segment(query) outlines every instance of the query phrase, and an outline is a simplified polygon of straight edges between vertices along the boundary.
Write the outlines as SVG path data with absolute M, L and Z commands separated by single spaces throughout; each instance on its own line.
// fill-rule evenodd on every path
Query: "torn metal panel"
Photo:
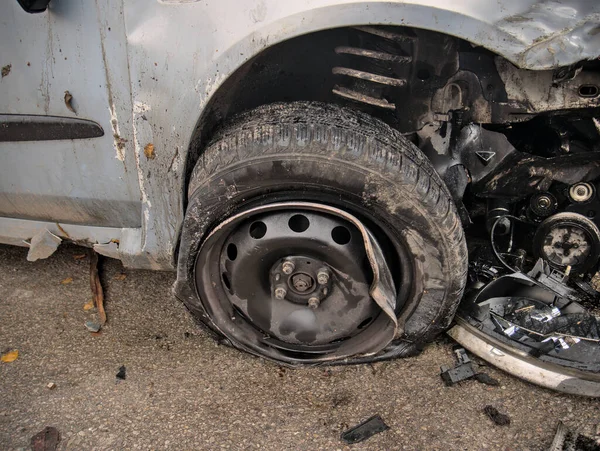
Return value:
M 29 244 L 29 251 L 27 257 L 27 261 L 34 261 L 47 258 L 55 252 L 62 241 L 61 238 L 53 234 L 46 229 L 44 229 L 32 237 L 31 241 Z
M 509 98 L 523 106 L 523 110 L 520 114 L 526 113 L 533 114 L 540 112 L 566 109 L 585 108 L 591 108 L 600 106 L 600 96 L 596 95 L 588 96 L 581 90 L 582 86 L 597 86 L 598 78 L 596 73 L 581 70 L 575 71 L 572 77 L 558 81 L 556 76 L 568 71 L 567 67 L 558 72 L 554 71 L 523 71 L 505 59 L 497 57 L 495 63 Z
M 29 240 L 36 235 L 46 230 L 62 239 L 66 239 L 82 245 L 86 245 L 86 243 L 107 243 L 113 240 L 119 241 L 121 237 L 127 234 L 128 229 L 86 226 L 60 223 L 38 221 L 34 221 L 0 217 L 0 243 L 22 246 L 29 246 L 23 242 Z
M 108 243 L 97 243 L 92 246 L 94 251 L 101 255 L 116 259 L 120 258 L 119 245 L 116 241 L 112 241 Z

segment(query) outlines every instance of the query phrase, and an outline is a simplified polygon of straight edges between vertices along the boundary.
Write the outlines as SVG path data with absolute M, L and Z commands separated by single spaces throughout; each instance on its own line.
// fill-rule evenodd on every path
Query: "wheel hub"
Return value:
M 279 261 L 272 267 L 269 275 L 271 287 L 271 291 L 276 299 L 283 299 L 301 305 L 310 305 L 311 298 L 315 309 L 331 292 L 331 285 L 329 282 L 329 269 L 325 268 L 325 262 L 305 255 L 296 255 L 294 256 L 287 256 L 281 261 Z M 285 274 L 290 267 L 294 267 L 293 272 Z M 278 294 L 284 293 L 283 297 L 277 297 Z
M 304 273 L 298 273 L 293 275 L 290 279 L 292 287 L 298 292 L 303 293 L 309 291 L 314 286 L 314 282 L 313 278 L 309 275 Z

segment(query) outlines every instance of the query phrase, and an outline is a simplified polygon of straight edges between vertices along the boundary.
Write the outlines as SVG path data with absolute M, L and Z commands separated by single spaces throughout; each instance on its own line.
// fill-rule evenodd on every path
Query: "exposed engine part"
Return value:
M 448 154 L 442 155 L 435 151 L 429 140 L 420 147 L 432 161 L 436 169 L 442 176 L 454 165 L 462 165 L 468 170 L 472 184 L 472 190 L 477 196 L 503 198 L 514 200 L 521 199 L 536 193 L 548 191 L 554 182 L 560 182 L 570 185 L 592 181 L 600 177 L 600 152 L 595 151 L 572 153 L 548 158 L 519 151 L 509 141 L 505 134 L 488 130 L 477 125 L 469 125 L 462 128 L 456 139 L 456 144 L 450 149 Z
M 595 194 L 594 186 L 589 183 L 578 183 L 571 186 L 569 190 L 569 196 L 573 202 L 582 203 L 588 202 Z
M 472 123 L 462 128 L 456 139 L 455 145 L 446 154 L 438 152 L 428 137 L 420 146 L 433 163 L 438 173 L 443 177 L 448 169 L 456 165 L 463 165 L 468 171 L 472 184 L 478 183 L 494 172 L 499 165 L 513 153 L 518 151 L 510 143 L 504 134 L 490 131 Z M 420 133 L 419 137 L 426 137 Z
M 507 202 L 500 199 L 492 199 L 488 201 L 488 209 L 486 217 L 486 226 L 488 231 L 491 231 L 494 227 L 494 233 L 501 236 L 506 235 L 511 231 L 511 223 L 508 217 L 510 214 L 509 205 Z
M 553 214 L 557 211 L 558 206 L 556 197 L 552 194 L 548 192 L 534 194 L 530 199 L 527 214 L 528 218 L 535 221 L 541 220 Z
M 564 212 L 552 216 L 541 223 L 535 234 L 533 251 L 538 256 L 549 262 L 554 267 L 564 270 L 570 267 L 572 272 L 581 273 L 589 269 L 598 260 L 600 249 L 600 232 L 593 222 L 580 214 Z

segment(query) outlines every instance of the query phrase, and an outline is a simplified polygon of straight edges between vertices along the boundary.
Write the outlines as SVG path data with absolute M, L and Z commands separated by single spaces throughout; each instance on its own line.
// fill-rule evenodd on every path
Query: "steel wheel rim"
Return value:
M 379 303 L 373 306 L 373 293 L 367 303 L 364 296 L 350 308 L 355 315 L 340 328 L 338 323 L 325 332 L 322 325 L 332 321 L 315 321 L 321 325 L 312 337 L 286 336 L 269 325 L 284 326 L 281 315 L 273 315 L 274 321 L 265 326 L 265 317 L 257 316 L 251 304 L 262 305 L 259 301 L 268 302 L 273 306 L 278 302 L 285 304 L 295 303 L 300 308 L 292 309 L 298 316 L 296 324 L 313 319 L 307 300 L 312 296 L 302 296 L 289 281 L 298 273 L 308 273 L 314 285 L 309 294 L 318 293 L 323 288 L 331 289 L 331 294 L 323 297 L 313 313 L 320 314 L 328 320 L 332 320 L 332 314 L 344 309 L 344 303 L 333 301 L 340 275 L 339 258 L 332 258 L 316 251 L 320 246 L 325 249 L 338 246 L 333 254 L 348 245 L 355 253 L 357 231 L 353 222 L 347 222 L 348 218 L 359 223 L 358 230 L 365 231 L 364 225 L 350 214 L 331 206 L 308 202 L 279 202 L 249 209 L 232 217 L 215 227 L 202 244 L 195 263 L 195 285 L 200 299 L 214 326 L 236 346 L 247 351 L 282 361 L 312 363 L 350 358 L 355 355 L 372 355 L 382 350 L 398 333 L 395 311 L 386 308 L 382 315 L 380 294 L 374 293 Z M 243 262 L 244 268 L 254 274 L 263 274 L 262 280 L 250 292 L 260 294 L 252 300 L 246 291 L 241 297 L 237 291 L 241 285 L 231 278 L 239 277 L 240 271 L 235 268 L 235 262 L 243 261 L 248 250 L 247 242 L 264 240 L 271 245 L 282 236 L 272 235 L 274 221 L 279 221 L 278 233 L 282 234 L 283 222 L 290 228 L 291 217 L 299 215 L 308 220 L 309 225 L 305 230 L 288 232 L 296 239 L 313 242 L 313 246 L 298 246 L 285 252 L 280 249 L 270 249 L 262 267 L 256 269 L 253 263 L 261 262 L 255 255 Z M 325 245 L 323 230 L 330 234 L 334 227 L 345 227 L 352 237 L 348 242 Z M 328 269 L 332 283 L 318 285 L 318 271 L 310 273 L 299 261 L 306 257 L 306 263 Z M 282 286 L 288 290 L 282 299 L 275 300 L 275 286 Z M 283 274 L 283 265 L 290 261 L 298 267 L 289 274 Z M 370 280 L 362 278 L 359 292 L 365 293 L 365 285 Z M 316 221 L 318 226 L 309 231 L 311 221 Z M 378 279 L 378 288 L 387 284 Z M 257 222 L 266 227 L 267 231 L 261 230 Z M 354 265 L 354 277 L 359 265 Z M 389 274 L 389 268 L 379 270 Z M 265 268 L 270 268 L 265 278 Z M 275 281 L 276 272 L 281 277 Z M 394 295 L 388 293 L 387 300 Z M 268 291 L 270 298 L 264 297 Z M 339 308 L 331 308 L 335 303 Z

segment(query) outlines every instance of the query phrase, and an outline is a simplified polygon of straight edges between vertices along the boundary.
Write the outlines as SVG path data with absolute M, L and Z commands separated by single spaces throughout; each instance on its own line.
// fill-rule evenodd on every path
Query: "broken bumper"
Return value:
M 457 316 L 455 325 L 447 332 L 453 339 L 474 354 L 498 368 L 512 375 L 540 386 L 565 393 L 593 397 L 600 397 L 600 374 L 567 367 L 543 361 L 501 341 L 483 332 L 463 318 Z

